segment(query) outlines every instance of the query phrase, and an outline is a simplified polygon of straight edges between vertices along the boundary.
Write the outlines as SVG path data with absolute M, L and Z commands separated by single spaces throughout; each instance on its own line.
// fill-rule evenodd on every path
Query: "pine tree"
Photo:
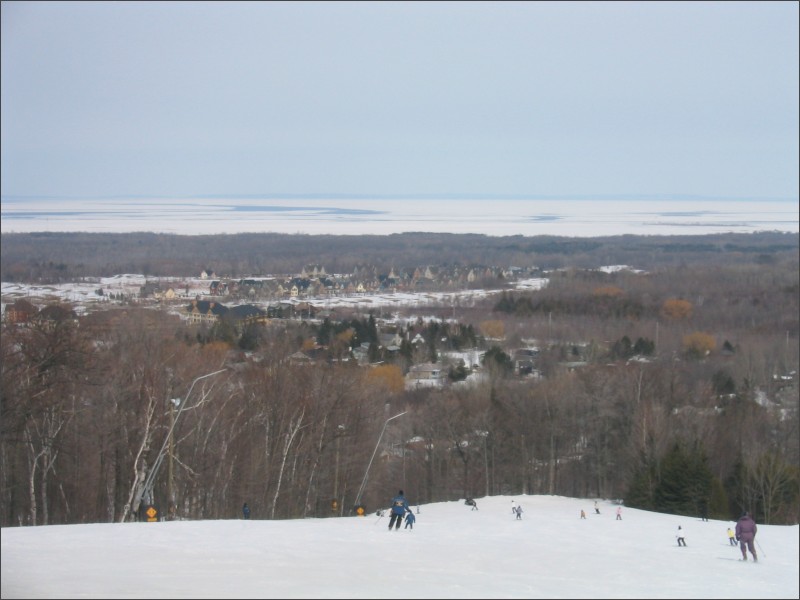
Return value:
M 675 443 L 661 462 L 661 478 L 654 492 L 654 507 L 656 511 L 684 515 L 700 515 L 701 507 L 708 505 L 711 494 L 711 486 L 713 475 L 708 466 L 708 460 L 702 447 L 698 442 L 688 451 L 682 443 Z

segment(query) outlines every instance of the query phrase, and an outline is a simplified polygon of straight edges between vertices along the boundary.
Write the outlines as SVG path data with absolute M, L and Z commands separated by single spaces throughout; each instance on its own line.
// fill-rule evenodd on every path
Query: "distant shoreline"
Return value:
M 145 195 L 141 194 L 101 195 L 94 194 L 82 195 L 29 195 L 9 194 L 0 196 L 0 201 L 55 200 L 73 201 L 78 200 L 152 200 L 159 199 L 188 200 L 192 199 L 231 200 L 241 199 L 246 200 L 362 200 L 440 200 L 444 201 L 473 200 L 557 201 L 588 201 L 592 202 L 623 201 L 665 202 L 674 201 L 735 202 L 785 202 L 798 204 L 800 199 L 785 197 L 734 197 L 681 194 L 653 194 L 555 195 L 535 194 L 529 195 L 509 194 L 363 194 L 329 193 L 266 193 L 262 194 L 167 194 Z

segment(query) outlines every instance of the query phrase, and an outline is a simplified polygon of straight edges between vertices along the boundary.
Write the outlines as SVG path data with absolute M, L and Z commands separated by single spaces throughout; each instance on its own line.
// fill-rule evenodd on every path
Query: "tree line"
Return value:
M 595 268 L 601 265 L 633 265 L 640 269 L 651 270 L 697 264 L 732 266 L 744 264 L 775 264 L 797 255 L 799 247 L 797 234 L 774 232 L 680 236 L 606 236 L 586 239 L 557 236 L 493 236 L 474 234 L 414 233 L 351 236 L 278 234 L 273 233 L 189 236 L 140 232 L 123 234 L 109 233 L 34 232 L 0 234 L 0 271 L 5 282 L 63 283 L 82 276 L 111 276 L 123 273 L 139 273 L 149 277 L 197 277 L 202 270 L 211 269 L 220 277 L 235 277 L 299 273 L 305 265 L 322 264 L 328 273 L 350 273 L 367 262 L 383 273 L 389 273 L 392 268 L 410 270 L 420 266 L 434 265 L 447 266 L 494 265 L 506 267 L 535 265 L 542 269 Z
M 247 330 L 213 334 L 213 327 L 191 326 L 167 312 L 130 306 L 113 307 L 103 313 L 20 326 L 1 324 L 0 521 L 2 526 L 125 521 L 142 518 L 142 504 L 152 503 L 165 518 L 200 519 L 237 517 L 245 501 L 256 518 L 276 519 L 351 515 L 359 505 L 370 511 L 383 507 L 391 490 L 402 488 L 415 504 L 499 494 L 542 494 L 619 499 L 629 506 L 679 514 L 731 518 L 746 507 L 763 523 L 797 523 L 800 518 L 798 418 L 798 257 L 780 255 L 726 266 L 702 263 L 665 266 L 647 274 L 570 269 L 551 274 L 549 286 L 534 292 L 506 292 L 466 306 L 425 307 L 400 333 L 420 333 L 425 345 L 398 355 L 373 354 L 369 367 L 348 359 L 354 341 L 374 341 L 379 323 L 375 314 L 342 315 L 332 321 L 279 320 Z M 451 345 L 480 346 L 485 352 L 483 365 L 449 365 L 462 371 L 444 389 L 406 389 L 402 384 L 405 371 L 417 361 L 444 361 L 440 352 Z M 519 377 L 508 364 L 514 349 L 533 343 L 537 343 L 536 377 Z M 291 361 L 293 353 L 313 347 L 322 349 L 320 359 L 307 365 Z M 483 377 L 472 384 L 467 372 Z

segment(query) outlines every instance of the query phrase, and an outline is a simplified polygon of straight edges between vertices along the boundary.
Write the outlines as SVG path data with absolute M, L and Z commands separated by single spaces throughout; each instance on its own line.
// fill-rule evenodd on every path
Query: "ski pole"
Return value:
M 375 522 L 376 525 L 384 515 L 384 512 L 382 511 L 378 511 L 379 517 L 378 515 L 378 519 Z
M 765 553 L 760 545 L 760 544 L 756 539 L 756 545 L 758 546 L 759 550 L 759 551 L 764 558 L 766 558 L 766 554 Z

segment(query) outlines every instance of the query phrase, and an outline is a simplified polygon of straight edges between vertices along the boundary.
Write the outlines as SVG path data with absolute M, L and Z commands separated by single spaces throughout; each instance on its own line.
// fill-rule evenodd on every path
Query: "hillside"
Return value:
M 601 515 L 593 514 L 593 501 L 555 496 L 499 496 L 477 499 L 477 512 L 460 501 L 413 505 L 415 490 L 406 490 L 417 517 L 413 530 L 387 531 L 387 519 L 371 513 L 365 517 L 260 521 L 261 505 L 253 505 L 253 520 L 243 521 L 231 513 L 226 520 L 125 524 L 96 524 L 2 529 L 2 598 L 550 598 L 798 598 L 798 526 L 759 526 L 757 550 L 761 553 L 758 564 L 743 563 L 738 549 L 729 545 L 725 529 L 734 523 L 712 520 L 708 522 L 622 507 L 622 521 L 615 520 L 616 503 L 600 500 Z M 687 548 L 677 547 L 674 534 L 679 524 L 686 530 Z M 522 521 L 515 520 L 509 510 L 513 498 L 524 508 Z M 396 489 L 385 489 L 386 503 Z M 578 518 L 581 508 L 588 514 L 585 520 Z

